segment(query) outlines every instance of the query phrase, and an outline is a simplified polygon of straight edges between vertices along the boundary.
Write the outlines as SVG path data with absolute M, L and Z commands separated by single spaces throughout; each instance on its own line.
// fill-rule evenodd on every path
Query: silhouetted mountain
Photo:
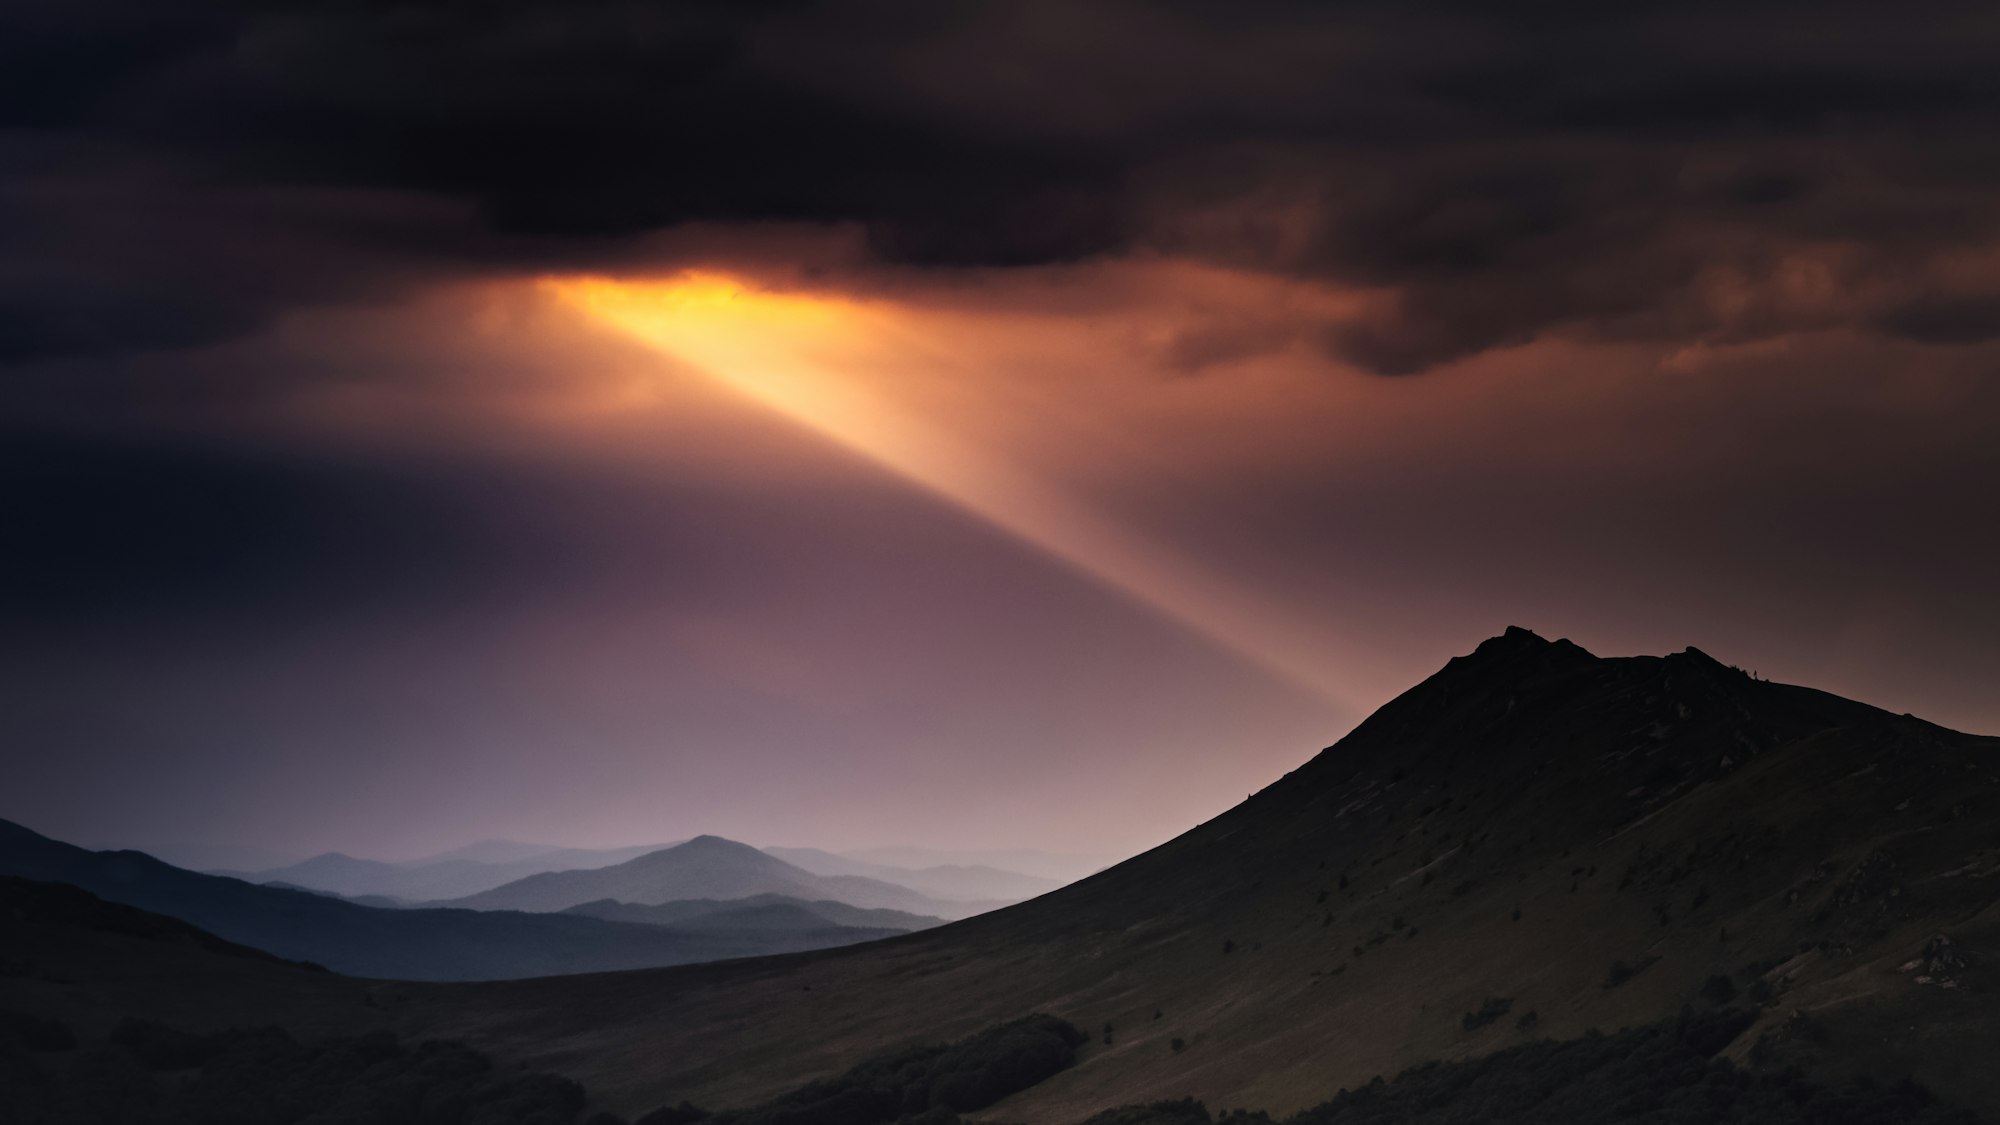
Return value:
M 328 891 L 350 898 L 381 896 L 411 903 L 462 898 L 541 872 L 598 868 L 620 863 L 673 844 L 632 846 L 612 849 L 579 849 L 488 840 L 426 860 L 398 863 L 360 859 L 336 852 L 322 854 L 292 865 L 259 871 L 220 870 L 208 872 L 260 883 L 275 883 Z
M 1820 692 L 1757 680 L 1691 649 L 1671 656 L 1599 659 L 1577 646 L 1510 629 L 1383 707 L 1337 744 L 1234 809 L 1150 852 L 1041 898 L 951 925 L 874 944 L 786 959 L 410 995 L 404 1018 L 446 1026 L 509 1058 L 560 1069 L 622 1105 L 756 1105 L 807 1077 L 834 1074 L 890 1041 L 941 1040 L 1041 1010 L 1094 1032 L 1080 1064 L 995 1107 L 998 1120 L 1074 1123 L 1103 1108 L 1183 1095 L 1288 1113 L 1429 1060 L 1470 1058 L 1540 1035 L 1561 1039 L 1726 1006 L 1755 1017 L 1723 1054 L 1830 1075 L 1915 1076 L 1955 1103 L 2000 1111 L 2000 977 L 2000 740 L 1965 735 Z
M 883 930 L 829 927 L 801 930 L 762 928 L 684 930 L 570 915 L 440 909 L 384 909 L 360 905 L 316 892 L 296 891 L 185 871 L 136 852 L 91 852 L 46 838 L 18 825 L 0 820 L 0 875 L 74 885 L 101 897 L 184 920 L 224 938 L 286 958 L 309 961 L 353 975 L 414 980 L 477 980 L 647 967 L 818 948 L 884 936 Z
M 858 876 L 817 876 L 747 845 L 714 836 L 700 836 L 683 844 L 656 851 L 621 864 L 595 870 L 549 872 L 531 876 L 489 891 L 440 904 L 484 910 L 561 911 L 580 904 L 605 899 L 642 905 L 694 899 L 734 899 L 770 893 L 805 900 L 831 900 L 871 909 L 886 909 L 943 917 L 960 917 L 992 907 L 991 903 L 941 902 L 903 886 Z
M 856 875 L 902 885 L 942 900 L 1015 902 L 1043 894 L 1062 886 L 1065 882 L 982 865 L 937 865 L 918 868 L 905 868 L 857 860 L 820 849 L 771 847 L 763 849 L 766 853 L 819 876 Z
M 140 851 L 184 869 L 228 874 L 281 868 L 299 862 L 299 855 L 253 845 L 175 842 L 135 842 L 122 841 L 98 841 L 81 844 L 91 850 L 112 851 Z
M 366 906 L 394 909 L 401 909 L 413 905 L 404 900 L 378 895 L 342 895 L 336 892 L 310 887 L 276 881 L 258 884 L 270 888 L 295 891 L 333 898 Z
M 384 1023 L 384 1011 L 368 1002 L 369 984 L 231 942 L 180 920 L 100 898 L 74 886 L 0 876 L 0 1010 L 23 1011 L 57 1019 L 85 1038 L 100 1036 L 127 1017 L 162 1020 L 205 1031 L 235 1026 L 283 1025 L 308 1035 L 355 1033 Z
M 653 905 L 639 905 L 603 899 L 570 907 L 565 912 L 613 920 L 690 928 L 768 928 L 821 929 L 831 926 L 866 928 L 892 933 L 926 929 L 945 923 L 941 918 L 885 909 L 866 909 L 831 900 L 811 902 L 787 896 L 766 894 L 731 900 L 681 900 Z

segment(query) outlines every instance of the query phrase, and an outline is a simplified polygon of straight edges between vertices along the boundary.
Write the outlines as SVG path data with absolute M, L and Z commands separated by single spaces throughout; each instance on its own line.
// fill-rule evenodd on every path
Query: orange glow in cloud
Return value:
M 761 290 L 720 274 L 690 273 L 670 281 L 629 282 L 594 277 L 553 279 L 545 282 L 564 303 L 699 370 L 735 392 L 951 502 L 1350 716 L 1359 706 L 1358 694 L 1343 685 L 1339 670 L 1355 659 L 1289 616 L 1088 510 L 929 412 L 913 409 L 895 393 L 897 382 L 952 377 L 948 349 L 924 333 L 919 321 L 891 303 Z

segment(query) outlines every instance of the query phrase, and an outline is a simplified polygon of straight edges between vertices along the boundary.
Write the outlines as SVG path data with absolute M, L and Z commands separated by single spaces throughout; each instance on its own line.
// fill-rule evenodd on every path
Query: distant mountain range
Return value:
M 213 869 L 207 873 L 266 883 L 326 891 L 361 901 L 394 900 L 384 905 L 406 905 L 466 899 L 539 873 L 606 868 L 676 846 L 670 843 L 603 849 L 570 848 L 492 839 L 417 860 L 396 862 L 362 859 L 333 851 L 291 864 L 255 870 Z M 770 847 L 763 852 L 817 876 L 857 876 L 909 888 L 930 899 L 961 905 L 944 912 L 954 917 L 1045 894 L 1067 881 L 983 864 L 940 863 L 899 866 L 813 848 Z M 1068 857 L 1024 851 L 1008 853 L 1032 864 L 1064 866 Z M 903 848 L 897 853 L 919 858 L 929 853 Z M 932 914 L 922 903 L 906 904 Z
M 831 900 L 807 901 L 782 895 L 767 894 L 738 899 L 677 900 L 655 905 L 639 905 L 608 899 L 598 900 L 567 908 L 564 912 L 611 920 L 669 926 L 685 929 L 823 929 L 829 925 L 901 932 L 927 929 L 943 924 L 945 919 L 885 909 L 866 909 Z
M 905 870 L 946 866 L 993 868 L 1068 884 L 1111 866 L 1125 856 L 1075 854 L 1023 848 L 997 849 L 941 849 L 906 846 L 884 846 L 862 849 L 847 849 L 837 853 L 844 859 Z
M 435 905 L 491 910 L 554 912 L 601 900 L 647 906 L 692 899 L 740 899 L 758 895 L 778 895 L 810 901 L 830 900 L 870 909 L 885 909 L 945 918 L 960 918 L 1006 904 L 1002 902 L 957 902 L 935 899 L 909 887 L 859 875 L 817 875 L 750 846 L 714 836 L 700 836 L 681 845 L 654 851 L 622 863 L 595 869 L 542 872 L 490 890 Z
M 400 864 L 357 858 L 334 851 L 290 865 L 257 871 L 219 870 L 208 872 L 260 883 L 278 883 L 328 891 L 347 897 L 380 896 L 409 903 L 462 898 L 541 872 L 612 866 L 673 844 L 644 845 L 602 850 L 537 846 L 503 841 L 489 841 L 423 860 Z
M 984 865 L 947 864 L 912 868 L 869 862 L 815 848 L 766 847 L 763 852 L 812 873 L 825 876 L 859 876 L 909 887 L 937 899 L 1012 902 L 1036 897 L 1059 888 L 1066 881 L 1035 876 Z
M 323 892 L 294 890 L 182 870 L 138 852 L 93 852 L 44 837 L 18 825 L 0 820 L 0 876 L 70 884 L 112 902 L 134 906 L 188 922 L 219 937 L 292 960 L 307 961 L 356 976 L 412 980 L 483 980 L 653 967 L 823 948 L 895 935 L 904 928 L 847 926 L 829 921 L 806 903 L 765 903 L 762 913 L 716 918 L 691 926 L 605 919 L 584 913 L 529 913 L 459 909 L 385 909 L 346 901 Z M 799 871 L 803 887 L 817 877 Z

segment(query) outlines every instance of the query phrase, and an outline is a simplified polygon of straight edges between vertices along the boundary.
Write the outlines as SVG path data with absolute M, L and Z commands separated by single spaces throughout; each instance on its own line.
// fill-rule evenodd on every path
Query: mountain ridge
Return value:
M 611 899 L 595 900 L 567 908 L 563 913 L 575 913 L 612 920 L 639 922 L 657 925 L 686 925 L 697 922 L 703 929 L 729 925 L 732 916 L 776 907 L 795 912 L 799 920 L 816 919 L 818 925 L 877 929 L 887 931 L 908 932 L 947 924 L 945 919 L 891 910 L 863 908 L 832 900 L 809 901 L 782 895 L 769 894 L 737 899 L 676 900 L 653 905 L 630 904 Z M 771 915 L 765 912 L 755 924 L 771 925 Z
M 93 852 L 45 837 L 17 823 L 0 820 L 0 876 L 71 885 L 107 900 L 175 918 L 227 940 L 290 960 L 308 961 L 355 976 L 416 980 L 472 980 L 609 971 L 776 953 L 890 936 L 886 929 L 827 926 L 814 929 L 743 928 L 690 930 L 577 915 L 424 908 L 382 908 L 351 902 L 321 891 L 292 890 L 182 870 L 139 852 Z
M 1755 679 L 1692 648 L 1666 656 L 1598 657 L 1573 644 L 1513 629 L 1454 659 L 1283 778 L 1164 845 L 1049 895 L 951 925 L 866 946 L 783 959 L 621 975 L 615 996 L 589 985 L 589 1026 L 569 1015 L 578 997 L 526 980 L 445 1001 L 416 990 L 403 998 L 413 1019 L 444 1017 L 489 1047 L 537 1065 L 559 1060 L 581 1080 L 637 1108 L 685 1097 L 710 1104 L 748 1104 L 788 1083 L 844 1068 L 868 1045 L 915 1035 L 946 1038 L 1039 1008 L 1113 1034 L 1069 1071 L 995 1108 L 1007 1120 L 1072 1123 L 1106 1107 L 1182 1095 L 1285 1112 L 1411 1065 L 1490 1051 L 1528 1034 L 1564 1037 L 1656 1020 L 1731 991 L 1758 1016 L 1735 1051 L 1799 1052 L 1802 1065 L 1848 1073 L 1913 1074 L 1964 1105 L 2000 1110 L 2000 1080 L 1973 1060 L 2000 1051 L 2000 1029 L 1979 964 L 2000 963 L 2000 893 L 1973 875 L 2000 872 L 2000 739 L 1966 735 L 1818 691 Z M 1787 1012 L 1814 1008 L 1824 1042 L 1796 1042 Z M 1954 962 L 1975 966 L 1944 977 L 1920 970 Z M 533 1043 L 508 1034 L 521 1025 L 538 1029 Z
M 1066 881 L 1017 872 L 983 864 L 937 864 L 920 867 L 905 867 L 869 862 L 816 848 L 765 847 L 760 850 L 819 876 L 857 875 L 908 887 L 941 901 L 1021 901 L 1061 887 Z
M 818 876 L 752 846 L 712 835 L 700 835 L 673 847 L 654 851 L 619 864 L 590 870 L 541 872 L 478 894 L 428 905 L 485 910 L 555 912 L 604 898 L 645 907 L 678 900 L 745 898 L 761 894 L 777 894 L 804 900 L 834 900 L 869 909 L 887 909 L 938 917 L 962 917 L 997 904 L 938 900 L 901 885 L 855 875 Z
M 365 1014 L 406 1034 L 464 1039 L 508 1063 L 567 1074 L 628 1115 L 687 1100 L 713 1107 L 753 1106 L 899 1044 L 948 1041 L 1043 1010 L 1093 1031 L 1075 1066 L 993 1106 L 992 1117 L 1035 1125 L 1071 1125 L 1107 1108 L 1188 1097 L 1286 1114 L 1427 1062 L 1472 1059 L 1545 1037 L 1577 1042 L 1596 1030 L 1657 1025 L 1683 1011 L 1731 1014 L 1724 1058 L 1826 1078 L 1918 1079 L 1948 1101 L 1993 1115 L 2000 1109 L 2000 878 L 2000 739 L 1965 734 L 1822 692 L 1753 678 L 1692 648 L 1664 656 L 1604 657 L 1520 630 L 1486 641 L 1388 703 L 1337 742 L 1233 808 L 1150 851 L 1046 896 L 937 928 L 853 947 L 633 972 L 455 985 L 368 983 Z M 82 983 L 100 998 L 139 984 Z
M 326 891 L 347 897 L 384 896 L 410 903 L 451 899 L 474 894 L 544 871 L 594 868 L 618 863 L 674 844 L 645 845 L 608 849 L 585 849 L 519 844 L 507 841 L 482 841 L 433 857 L 403 863 L 359 858 L 338 851 L 322 853 L 285 866 L 253 871 L 222 869 L 205 872 L 260 883 L 282 883 Z

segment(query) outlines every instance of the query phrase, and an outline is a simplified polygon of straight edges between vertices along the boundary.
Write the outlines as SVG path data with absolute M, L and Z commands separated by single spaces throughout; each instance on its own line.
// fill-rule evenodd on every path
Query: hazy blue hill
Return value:
M 181 919 L 223 938 L 288 959 L 309 961 L 352 975 L 411 980 L 479 980 L 641 968 L 827 947 L 883 936 L 883 931 L 826 926 L 812 930 L 716 929 L 686 930 L 573 915 L 438 909 L 380 909 L 308 891 L 296 891 L 181 870 L 139 852 L 92 852 L 43 837 L 19 825 L 0 820 L 0 875 L 69 884 L 110 900 Z
M 245 881 L 317 889 L 348 896 L 383 892 L 378 889 L 381 882 L 397 875 L 397 868 L 388 863 L 357 858 L 338 852 L 328 852 L 291 864 L 263 870 L 217 869 L 205 873 L 241 879 Z
M 405 862 L 404 866 L 417 866 L 459 860 L 490 864 L 514 863 L 529 860 L 552 853 L 573 850 L 553 845 L 503 839 L 489 839 L 476 842 Z
M 235 874 L 277 869 L 300 862 L 299 853 L 236 843 L 193 843 L 181 841 L 140 841 L 116 839 L 91 841 L 78 845 L 101 851 L 141 851 L 181 868 L 220 874 Z
M 593 870 L 540 873 L 482 893 L 439 904 L 477 909 L 552 912 L 603 899 L 645 905 L 692 899 L 739 899 L 767 893 L 810 901 L 831 900 L 871 909 L 887 909 L 944 917 L 962 917 L 996 904 L 940 902 L 910 888 L 860 876 L 817 876 L 748 845 L 714 836 L 700 836 L 683 844 L 656 851 L 621 864 Z
M 760 895 L 742 899 L 724 900 L 680 900 L 652 905 L 630 904 L 607 899 L 580 904 L 565 911 L 610 920 L 683 927 L 729 927 L 758 926 L 805 929 L 822 928 L 830 925 L 907 932 L 945 924 L 941 918 L 885 909 L 867 909 L 829 900 L 811 902 L 782 895 Z
M 908 846 L 883 846 L 874 848 L 846 849 L 836 854 L 843 859 L 902 869 L 920 869 L 939 866 L 983 866 L 1052 880 L 1062 884 L 1070 883 L 1113 865 L 1122 857 L 1086 855 L 1022 848 L 990 849 L 943 849 Z
M 411 905 L 408 901 L 380 895 L 342 895 L 336 892 L 305 886 L 277 881 L 258 884 L 270 888 L 296 891 L 334 898 L 366 906 L 395 909 L 402 909 Z
M 829 876 L 860 876 L 900 884 L 939 899 L 970 901 L 988 900 L 1019 901 L 1058 889 L 1065 882 L 985 865 L 945 864 L 913 868 L 867 862 L 817 848 L 768 847 L 766 853 L 815 874 Z
M 350 898 L 384 896 L 409 902 L 445 900 L 473 895 L 534 874 L 551 871 L 590 869 L 621 863 L 673 844 L 632 846 L 610 849 L 568 848 L 503 841 L 485 841 L 421 860 L 398 863 L 361 859 L 336 852 L 327 853 L 287 866 L 255 871 L 226 870 L 209 872 L 261 883 L 280 883 L 333 892 Z

